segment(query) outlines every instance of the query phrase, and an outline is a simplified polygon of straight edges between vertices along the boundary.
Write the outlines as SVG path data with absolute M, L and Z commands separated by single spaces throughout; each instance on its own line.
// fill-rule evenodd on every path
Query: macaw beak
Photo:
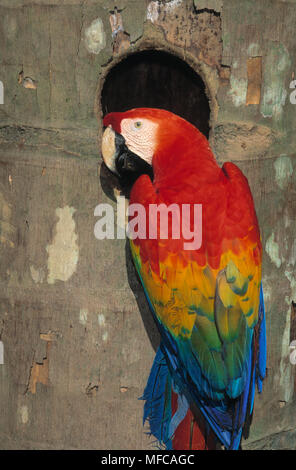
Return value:
M 102 141 L 102 154 L 104 162 L 111 172 L 124 179 L 124 180 L 133 182 L 142 174 L 148 174 L 153 180 L 153 171 L 151 166 L 147 162 L 137 155 L 129 150 L 126 144 L 124 137 L 113 129 L 110 124 L 104 131 Z

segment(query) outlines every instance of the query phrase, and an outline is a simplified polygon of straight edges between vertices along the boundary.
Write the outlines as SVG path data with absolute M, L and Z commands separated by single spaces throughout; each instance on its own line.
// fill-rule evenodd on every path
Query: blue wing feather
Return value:
M 261 283 L 260 296 L 259 319 L 260 324 L 259 325 L 259 345 L 257 375 L 257 383 L 258 391 L 261 392 L 262 390 L 262 383 L 265 377 L 266 373 L 267 350 L 266 339 L 266 329 L 265 310 L 263 290 L 262 284 Z

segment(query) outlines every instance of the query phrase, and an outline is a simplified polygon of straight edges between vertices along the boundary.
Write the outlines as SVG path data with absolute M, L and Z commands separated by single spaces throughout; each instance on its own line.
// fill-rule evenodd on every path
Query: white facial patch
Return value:
M 151 165 L 152 165 L 152 159 L 155 152 L 156 144 L 156 137 L 158 126 L 158 124 L 147 119 L 143 118 L 134 118 L 132 119 L 128 118 L 121 121 L 121 134 L 124 138 L 127 146 L 130 150 Z

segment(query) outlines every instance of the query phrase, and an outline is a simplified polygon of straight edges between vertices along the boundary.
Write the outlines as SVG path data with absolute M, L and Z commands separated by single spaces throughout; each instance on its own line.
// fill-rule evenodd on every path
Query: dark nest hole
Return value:
M 202 79 L 186 62 L 171 54 L 163 51 L 150 50 L 136 53 L 129 56 L 113 67 L 107 75 L 102 91 L 101 100 L 103 115 L 115 111 L 125 111 L 129 109 L 140 107 L 149 107 L 166 109 L 186 119 L 194 125 L 208 138 L 209 134 L 210 107 L 208 98 L 205 91 L 205 85 Z

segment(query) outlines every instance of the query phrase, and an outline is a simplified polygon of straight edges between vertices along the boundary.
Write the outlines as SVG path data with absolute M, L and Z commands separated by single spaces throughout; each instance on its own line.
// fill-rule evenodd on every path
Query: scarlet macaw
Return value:
M 173 239 L 171 230 L 166 239 L 161 238 L 159 229 L 155 239 L 130 239 L 132 256 L 153 315 L 161 335 L 161 343 L 156 355 L 144 394 L 144 419 L 149 421 L 151 432 L 161 445 L 169 449 L 201 449 L 215 448 L 218 441 L 228 449 L 239 449 L 243 430 L 252 415 L 256 382 L 260 393 L 266 369 L 266 342 L 264 305 L 261 277 L 262 249 L 258 224 L 251 192 L 246 178 L 237 166 L 228 162 L 221 169 L 216 162 L 207 140 L 195 127 L 180 117 L 165 110 L 144 108 L 126 111 L 108 114 L 103 121 L 105 128 L 102 146 L 102 154 L 107 167 L 119 176 L 140 175 L 133 185 L 130 196 L 130 204 L 141 204 L 146 210 L 146 221 L 149 226 L 149 205 L 154 204 L 177 204 L 180 209 L 185 204 L 202 204 L 202 245 L 197 249 L 184 249 L 185 238 L 182 233 L 179 239 Z

